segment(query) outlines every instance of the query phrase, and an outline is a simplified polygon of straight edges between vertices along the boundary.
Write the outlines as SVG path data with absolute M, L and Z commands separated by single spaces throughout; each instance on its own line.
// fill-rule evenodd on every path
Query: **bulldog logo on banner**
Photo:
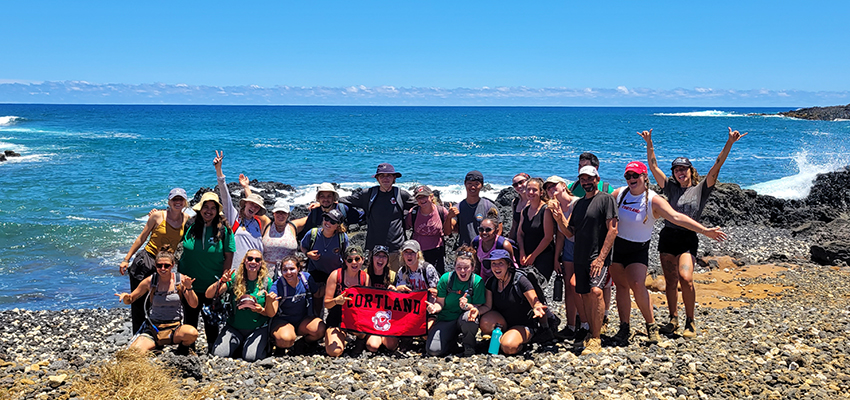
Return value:
M 352 299 L 343 304 L 341 328 L 371 334 L 386 336 L 404 336 L 413 337 L 426 335 L 426 309 L 427 291 L 418 291 L 406 293 L 395 292 L 390 290 L 364 287 L 354 287 L 346 289 L 346 293 Z

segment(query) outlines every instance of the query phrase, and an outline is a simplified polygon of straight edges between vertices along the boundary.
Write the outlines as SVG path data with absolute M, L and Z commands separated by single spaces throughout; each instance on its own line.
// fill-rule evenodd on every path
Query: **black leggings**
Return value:
M 204 305 L 209 305 L 212 303 L 212 299 L 208 299 L 203 292 L 200 293 L 196 291 L 196 294 L 198 298 L 198 307 L 194 308 L 190 307 L 182 295 L 181 298 L 183 304 L 184 316 L 183 323 L 198 328 L 200 313 Z M 218 326 L 208 324 L 204 320 L 204 329 L 209 352 L 211 350 L 219 335 Z
M 445 272 L 445 245 L 432 249 L 422 251 L 424 260 L 434 266 L 440 276 L 442 276 Z

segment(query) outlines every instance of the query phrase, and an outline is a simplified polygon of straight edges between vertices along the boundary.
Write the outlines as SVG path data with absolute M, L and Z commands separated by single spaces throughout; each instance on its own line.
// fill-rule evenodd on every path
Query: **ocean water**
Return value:
M 403 176 L 398 182 L 403 188 L 420 182 L 442 190 L 446 199 L 457 201 L 463 197 L 462 179 L 468 170 L 479 169 L 493 188 L 490 197 L 509 184 L 512 176 L 521 171 L 543 178 L 555 174 L 574 180 L 579 153 L 592 150 L 601 160 L 600 175 L 616 185 L 623 185 L 622 172 L 626 162 L 646 159 L 644 142 L 635 132 L 652 128 L 659 163 L 665 168 L 675 156 L 687 155 L 702 174 L 708 171 L 725 142 L 730 127 L 750 134 L 737 143 L 720 173 L 720 179 L 782 198 L 805 198 L 815 175 L 850 164 L 850 121 L 826 122 L 748 115 L 788 110 L 767 108 L 698 108 L 359 107 L 0 105 L 0 150 L 15 150 L 23 155 L 0 163 L 0 308 L 51 309 L 118 306 L 114 293 L 129 289 L 128 279 L 117 272 L 119 262 L 143 227 L 146 214 L 153 207 L 163 208 L 170 187 L 184 187 L 191 195 L 199 187 L 216 185 L 212 161 L 216 149 L 224 151 L 224 172 L 232 182 L 242 173 L 253 179 L 278 181 L 296 186 L 295 203 L 308 202 L 320 181 L 338 182 L 346 189 L 372 185 L 376 164 L 390 161 Z

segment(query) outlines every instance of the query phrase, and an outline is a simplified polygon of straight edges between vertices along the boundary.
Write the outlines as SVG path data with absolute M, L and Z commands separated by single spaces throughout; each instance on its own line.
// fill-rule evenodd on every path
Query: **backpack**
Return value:
M 513 290 L 516 290 L 516 294 L 520 297 L 524 297 L 524 293 L 519 293 L 518 283 L 520 276 L 525 276 L 533 286 L 538 298 L 541 303 L 546 304 L 547 302 L 543 288 L 546 284 L 546 278 L 533 266 L 522 266 L 516 268 L 513 279 Z
M 369 201 L 364 217 L 368 218 L 371 213 L 372 206 L 379 192 L 379 186 L 374 186 L 369 189 Z M 393 187 L 393 191 L 396 202 L 396 206 L 401 213 L 404 214 L 403 203 L 401 196 L 401 190 L 397 187 Z
M 312 250 L 317 238 L 318 234 L 318 228 L 312 228 L 310 231 L 310 245 L 308 251 Z M 339 245 L 340 255 L 345 249 L 343 233 L 339 232 L 335 234 L 339 237 Z
M 154 327 L 156 326 L 150 319 L 150 309 L 152 306 L 151 299 L 150 299 L 153 293 L 156 289 L 158 282 L 158 278 L 159 274 L 155 272 L 151 277 L 151 282 L 150 287 L 145 300 L 145 316 L 147 321 Z M 175 290 L 179 290 L 180 281 L 181 275 L 179 272 L 174 271 L 175 279 Z
M 428 270 L 427 266 L 431 266 L 432 265 L 426 262 L 423 262 L 423 264 L 419 266 L 422 270 L 422 276 L 427 286 L 429 279 L 428 274 Z M 406 265 L 399 270 L 397 274 L 397 280 L 399 275 L 404 275 L 406 280 L 410 278 L 411 273 Z
M 240 226 L 239 218 L 237 218 L 234 223 L 231 229 L 234 233 L 237 231 Z M 264 226 L 263 225 L 261 220 L 257 215 L 253 215 L 253 219 L 257 221 L 260 227 Z
M 468 287 L 465 294 L 469 294 L 469 301 L 471 301 L 473 293 L 474 274 L 469 277 L 468 283 Z M 447 288 L 449 292 L 453 292 L 452 289 L 454 285 L 455 279 L 457 274 L 456 272 L 452 272 L 449 278 Z M 457 293 L 460 294 L 462 293 Z
M 603 182 L 602 181 L 603 185 L 602 191 L 605 193 L 609 193 L 610 187 L 608 182 Z M 579 184 L 578 180 L 571 185 L 570 185 L 569 189 L 571 192 L 575 190 L 575 188 L 580 185 Z
M 314 312 L 312 304 L 313 296 L 310 292 L 310 288 L 309 283 L 307 277 L 307 273 L 302 271 L 299 274 L 300 281 L 303 285 L 306 291 L 305 296 L 307 300 L 307 304 L 308 316 L 314 316 Z M 284 291 L 283 296 L 279 300 L 279 304 L 286 300 L 294 298 L 295 294 L 291 296 L 287 296 L 289 285 L 284 283 Z

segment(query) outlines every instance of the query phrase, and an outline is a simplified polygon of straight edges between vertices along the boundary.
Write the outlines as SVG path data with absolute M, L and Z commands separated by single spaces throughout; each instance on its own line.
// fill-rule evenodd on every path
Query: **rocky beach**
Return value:
M 642 319 L 636 307 L 632 308 L 632 337 L 628 345 L 618 345 L 604 335 L 602 352 L 582 357 L 567 343 L 529 346 L 520 356 L 486 356 L 484 339 L 480 337 L 481 351 L 473 357 L 428 358 L 411 351 L 393 354 L 348 354 L 336 360 L 325 356 L 320 349 L 304 354 L 273 357 L 253 363 L 208 356 L 203 337 L 198 340 L 198 356 L 177 356 L 168 348 L 155 359 L 177 370 L 174 383 L 187 392 L 209 390 L 215 398 L 352 399 L 432 398 L 437 399 L 625 399 L 756 398 L 760 399 L 843 398 L 850 396 L 850 376 L 846 371 L 850 362 L 850 287 L 848 210 L 850 206 L 850 170 L 820 175 L 805 200 L 791 201 L 760 195 L 732 184 L 719 184 L 704 213 L 705 225 L 721 225 L 731 238 L 720 244 L 701 238 L 699 274 L 694 277 L 697 288 L 697 337 L 691 340 L 672 334 L 656 344 L 646 344 Z M 12 310 L 0 312 L 0 398 L 80 398 L 75 382 L 92 375 L 91 368 L 111 359 L 131 338 L 128 308 L 49 311 Z M 254 181 L 250 185 L 270 203 L 288 188 L 279 183 Z M 657 252 L 653 248 L 647 285 L 654 290 L 665 286 L 658 281 Z M 652 290 L 657 321 L 666 321 L 668 313 L 662 293 Z M 502 207 L 509 207 L 513 189 L 505 189 L 495 201 Z M 617 323 L 615 304 L 611 312 L 607 335 L 615 334 Z M 353 241 L 362 241 L 362 227 L 352 227 Z M 293 210 L 293 219 L 304 213 L 303 205 Z M 236 197 L 241 190 L 236 183 L 230 189 Z M 563 306 L 554 309 L 563 319 Z

